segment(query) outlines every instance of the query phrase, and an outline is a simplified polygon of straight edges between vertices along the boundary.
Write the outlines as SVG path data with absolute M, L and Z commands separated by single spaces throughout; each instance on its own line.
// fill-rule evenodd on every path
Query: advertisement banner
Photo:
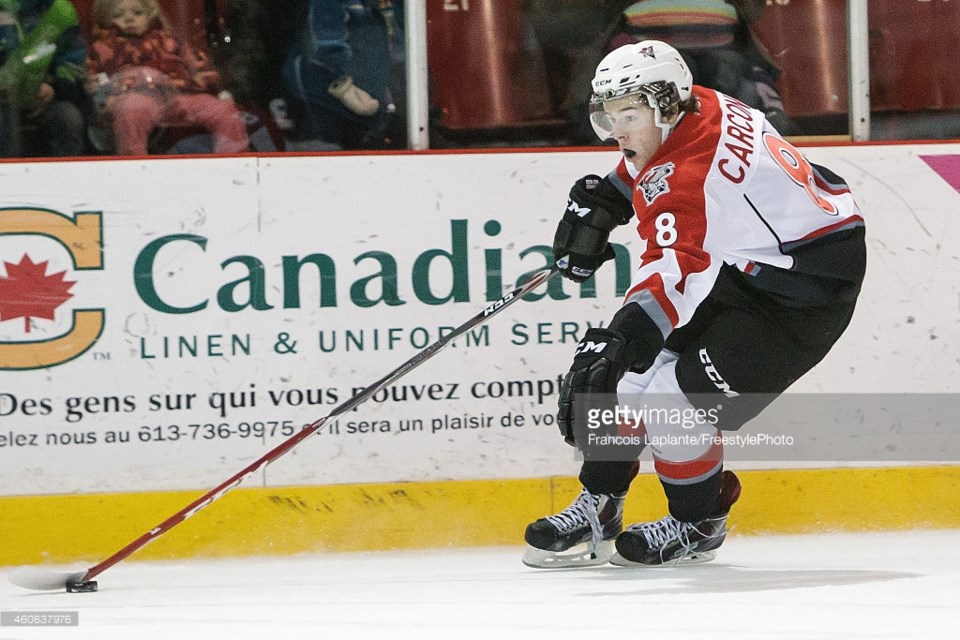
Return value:
M 461 324 L 530 274 L 549 266 L 551 240 L 572 182 L 585 173 L 606 173 L 619 155 L 601 151 L 488 154 L 374 155 L 4 164 L 0 212 L 0 495 L 206 488 L 222 481 Z M 454 344 L 260 473 L 254 482 L 264 486 L 576 474 L 579 465 L 560 437 L 555 422 L 557 390 L 580 334 L 609 320 L 620 304 L 643 246 L 630 224 L 612 235 L 617 257 L 583 286 L 556 278 Z M 867 393 L 957 391 L 945 375 L 956 363 L 942 348 L 955 343 L 958 257 L 957 191 L 907 147 L 805 149 L 848 180 L 865 211 L 871 255 L 868 279 L 855 321 L 829 358 L 797 385 L 797 391 Z M 925 148 L 927 155 L 959 153 L 960 147 Z
M 3 315 L 0 324 L 0 494 L 189 488 L 218 482 L 399 365 L 514 287 L 521 278 L 548 265 L 552 235 L 571 177 L 612 163 L 606 156 L 533 155 L 461 156 L 244 159 L 10 165 L 6 181 L 17 186 L 0 211 Z M 579 286 L 558 278 L 460 339 L 430 362 L 383 391 L 263 472 L 267 484 L 326 483 L 553 473 L 572 465 L 572 457 L 559 448 L 555 417 L 558 382 L 580 333 L 609 319 L 629 281 L 637 240 L 624 233 L 617 262 L 595 285 Z

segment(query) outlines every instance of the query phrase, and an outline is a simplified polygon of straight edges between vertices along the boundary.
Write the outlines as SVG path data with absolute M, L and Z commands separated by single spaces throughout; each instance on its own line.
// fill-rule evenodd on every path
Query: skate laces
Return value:
M 581 525 L 585 522 L 591 527 L 591 548 L 596 549 L 603 539 L 602 528 L 599 518 L 598 507 L 601 499 L 601 495 L 593 495 L 584 488 L 577 499 L 565 510 L 553 516 L 547 516 L 547 521 L 554 525 L 561 532 L 567 532 Z
M 636 524 L 629 527 L 629 531 L 642 534 L 650 548 L 661 547 L 672 540 L 680 538 L 687 533 L 685 528 L 694 526 L 687 523 L 683 523 L 668 515 L 660 520 L 653 522 Z
M 629 531 L 635 532 L 643 535 L 650 549 L 660 549 L 661 556 L 667 544 L 675 540 L 679 540 L 681 544 L 681 551 L 677 557 L 678 561 L 685 556 L 696 550 L 696 546 L 705 539 L 713 538 L 727 530 L 724 526 L 718 532 L 711 532 L 708 526 L 705 531 L 700 529 L 697 525 L 709 522 L 695 523 L 681 522 L 669 515 L 656 522 L 637 524 L 629 527 Z M 703 537 L 699 540 L 691 540 L 690 536 L 693 532 Z

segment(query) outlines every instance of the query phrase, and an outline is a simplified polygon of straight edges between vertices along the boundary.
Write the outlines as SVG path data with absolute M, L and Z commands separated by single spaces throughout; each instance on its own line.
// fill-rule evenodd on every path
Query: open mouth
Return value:
M 630 149 L 629 149 L 624 148 L 622 152 L 626 159 L 631 160 L 637 155 L 635 151 Z

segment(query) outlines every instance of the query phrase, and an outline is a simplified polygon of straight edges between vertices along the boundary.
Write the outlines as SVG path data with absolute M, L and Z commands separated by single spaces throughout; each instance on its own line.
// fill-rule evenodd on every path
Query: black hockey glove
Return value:
M 617 190 L 608 178 L 590 175 L 577 180 L 570 192 L 567 208 L 556 230 L 553 245 L 554 260 L 566 259 L 561 268 L 562 275 L 576 282 L 584 282 L 606 261 L 614 257 L 614 252 L 608 241 L 610 231 L 630 220 L 634 213 L 631 202 Z
M 577 396 L 581 394 L 616 394 L 618 382 L 626 371 L 633 369 L 642 371 L 650 366 L 664 345 L 663 334 L 650 317 L 636 304 L 627 304 L 618 311 L 611 320 L 609 328 L 589 328 L 577 346 L 572 366 L 562 381 L 559 394 L 558 424 L 565 441 L 576 447 L 574 422 L 576 417 Z M 612 406 L 616 402 L 616 397 L 611 395 L 607 398 Z M 613 408 L 599 405 L 595 408 Z
M 577 397 L 583 394 L 615 394 L 619 380 L 632 365 L 632 356 L 622 333 L 602 328 L 590 328 L 577 345 L 573 364 L 561 383 L 559 395 L 558 425 L 565 441 L 572 446 L 576 446 L 574 425 L 576 413 L 576 403 L 585 399 Z

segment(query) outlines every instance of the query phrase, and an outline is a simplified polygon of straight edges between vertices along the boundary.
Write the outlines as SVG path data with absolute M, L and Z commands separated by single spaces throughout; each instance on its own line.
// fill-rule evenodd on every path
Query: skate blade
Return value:
M 703 551 L 689 554 L 667 562 L 659 564 L 649 564 L 637 562 L 627 559 L 622 556 L 617 552 L 613 553 L 609 559 L 610 563 L 617 566 L 626 567 L 660 568 L 700 564 L 712 561 L 716 558 L 716 551 Z
M 522 559 L 523 564 L 530 567 L 551 569 L 558 568 L 587 567 L 606 565 L 614 551 L 614 540 L 602 541 L 593 553 L 589 550 L 589 544 L 583 543 L 563 552 L 556 552 L 539 549 L 529 546 L 525 549 Z

